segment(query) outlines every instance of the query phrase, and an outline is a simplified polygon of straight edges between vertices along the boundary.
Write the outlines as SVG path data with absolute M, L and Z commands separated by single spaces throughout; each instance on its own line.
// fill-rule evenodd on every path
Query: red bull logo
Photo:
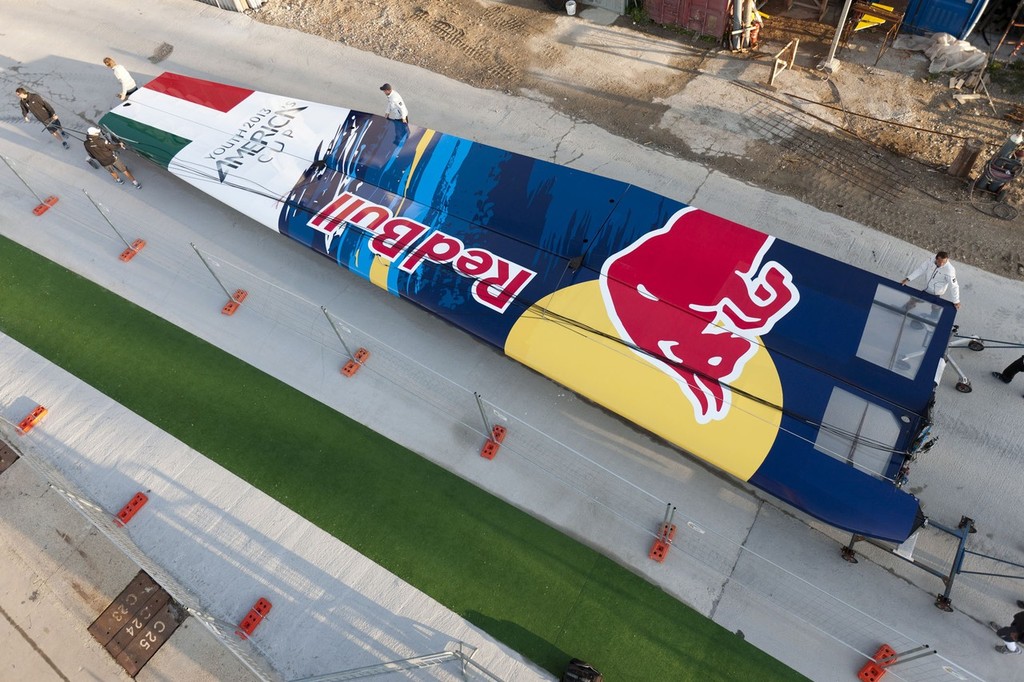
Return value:
M 602 269 L 601 286 L 606 309 L 621 338 L 656 355 L 638 352 L 640 356 L 674 378 L 692 405 L 697 422 L 703 424 L 722 419 L 728 414 L 731 396 L 728 384 L 739 378 L 747 361 L 756 354 L 759 346 L 756 337 L 767 334 L 800 300 L 790 272 L 775 261 L 763 262 L 774 238 L 691 207 L 674 214 L 663 228 L 651 232 L 606 260 Z
M 499 313 L 504 313 L 511 303 L 536 275 L 535 272 L 501 257 L 486 249 L 469 247 L 458 238 L 414 220 L 394 215 L 391 209 L 343 191 L 329 204 L 308 221 L 307 225 L 325 236 L 325 247 L 329 253 L 333 239 L 341 235 L 349 225 L 372 235 L 369 241 L 369 248 L 372 253 L 390 263 L 395 262 L 402 271 L 412 274 L 426 261 L 450 265 L 459 275 L 475 280 L 469 289 L 475 301 Z

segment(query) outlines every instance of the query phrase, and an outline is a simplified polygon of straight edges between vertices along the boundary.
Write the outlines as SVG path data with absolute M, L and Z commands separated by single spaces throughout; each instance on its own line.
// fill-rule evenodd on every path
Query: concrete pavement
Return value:
M 197 334 L 606 552 L 815 680 L 848 680 L 878 644 L 929 644 L 967 679 L 1024 679 L 1021 666 L 991 651 L 996 641 L 983 623 L 1012 613 L 1018 584 L 985 576 L 960 576 L 953 597 L 958 612 L 944 615 L 930 605 L 942 583 L 877 551 L 854 567 L 838 559 L 838 545 L 849 539 L 772 503 L 647 437 L 431 317 L 338 270 L 329 263 L 205 198 L 163 172 L 138 164 L 144 191 L 126 191 L 36 130 L 10 115 L 0 127 L 0 150 L 39 192 L 58 194 L 62 201 L 42 219 L 10 218 L 25 212 L 25 188 L 6 172 L 0 181 L 4 234 Z M 8 90 L 22 83 L 49 96 L 69 128 L 84 129 L 113 104 L 109 72 L 98 61 L 109 52 L 144 82 L 165 69 L 373 111 L 380 77 L 399 82 L 425 125 L 542 158 L 573 159 L 572 166 L 635 183 L 898 280 L 924 252 L 872 230 L 641 147 L 552 112 L 544 103 L 469 88 L 439 76 L 184 0 L 130 8 L 108 0 L 83 7 L 64 2 L 59 13 L 2 0 L 0 7 L 19 29 L 6 37 L 0 79 Z M 989 381 L 988 372 L 1015 357 L 1008 351 L 953 351 L 977 386 L 973 394 L 958 394 L 949 370 L 939 386 L 936 415 L 940 444 L 914 467 L 910 483 L 931 516 L 953 526 L 962 513 L 975 518 L 982 531 L 971 540 L 976 550 L 1022 563 L 1024 552 L 1017 541 L 1020 445 L 1019 392 Z M 993 338 L 1021 340 L 1021 285 L 962 265 L 961 329 Z M 316 318 L 324 304 L 364 334 L 389 345 L 376 355 L 384 362 L 355 390 L 342 393 L 332 379 L 339 353 Z M 480 446 L 471 390 L 481 391 L 515 429 L 498 466 L 468 455 Z M 193 241 L 221 260 L 236 282 L 260 293 L 227 327 L 219 313 L 221 295 L 187 245 Z M 660 520 L 665 501 L 678 505 L 683 537 L 665 565 L 646 560 L 650 532 Z M 110 219 L 151 244 L 129 268 L 116 263 L 119 243 L 80 190 L 84 187 L 110 210 Z M 93 448 L 83 448 L 78 483 L 107 493 Z M 293 641 L 284 638 L 266 647 L 272 662 L 294 672 Z M 948 542 L 931 534 L 920 542 L 920 552 L 948 559 Z M 391 376 L 415 370 L 419 395 L 397 392 Z M 424 405 L 424 396 L 456 407 L 446 422 Z M 163 42 L 175 46 L 169 58 L 155 66 L 146 60 Z M 940 679 L 943 664 L 915 669 L 915 679 Z M 111 48 L 103 25 L 131 26 Z M 207 528 L 198 522 L 192 532 L 218 537 L 214 519 Z

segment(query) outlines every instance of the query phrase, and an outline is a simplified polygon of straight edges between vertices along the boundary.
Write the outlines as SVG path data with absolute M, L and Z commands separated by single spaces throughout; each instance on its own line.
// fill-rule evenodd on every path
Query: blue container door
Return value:
M 964 39 L 970 34 L 988 3 L 988 0 L 911 0 L 906 11 L 902 30 L 914 33 L 948 33 L 959 39 Z

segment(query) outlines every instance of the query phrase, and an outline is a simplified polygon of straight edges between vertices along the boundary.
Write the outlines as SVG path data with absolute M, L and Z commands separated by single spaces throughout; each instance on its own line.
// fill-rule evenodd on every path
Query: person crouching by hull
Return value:
M 108 171 L 118 184 L 123 184 L 123 180 L 119 176 L 119 172 L 124 174 L 127 179 L 137 188 L 141 188 L 141 184 L 137 181 L 124 163 L 118 158 L 117 151 L 119 147 L 123 149 L 123 145 L 116 145 L 105 138 L 99 128 L 91 127 L 87 129 L 87 135 L 84 142 L 85 149 L 91 158 L 96 160 L 104 169 Z

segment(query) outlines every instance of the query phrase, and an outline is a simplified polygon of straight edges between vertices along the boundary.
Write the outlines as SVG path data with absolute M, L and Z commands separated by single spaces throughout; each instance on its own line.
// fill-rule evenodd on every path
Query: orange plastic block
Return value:
M 41 405 L 37 405 L 18 425 L 19 433 L 25 434 L 32 430 L 42 419 L 49 411 Z
M 239 624 L 239 628 L 236 632 L 236 635 L 243 639 L 247 639 L 254 631 L 271 609 L 272 605 L 266 598 L 260 598 L 253 606 Z
M 873 656 L 873 660 L 880 666 L 884 668 L 894 664 L 898 662 L 895 651 L 888 644 L 882 644 Z
M 858 678 L 863 682 L 876 682 L 886 675 L 886 670 L 873 661 L 871 661 L 864 665 L 858 674 Z
M 231 299 L 222 309 L 222 314 L 230 316 L 234 314 L 247 296 L 247 291 L 239 289 L 237 289 Z
M 256 611 L 261 617 L 265 617 L 269 612 L 273 605 L 265 598 L 260 598 L 254 605 L 252 610 Z
M 886 673 L 885 668 L 896 663 L 898 661 L 895 650 L 887 644 L 882 644 L 873 656 L 871 661 L 864 665 L 858 674 L 858 678 L 863 682 L 876 682 L 882 678 Z
M 649 553 L 649 558 L 660 563 L 663 562 L 675 537 L 677 528 L 674 524 L 664 523 L 659 527 L 659 536 L 654 542 Z
M 356 352 L 353 359 L 351 359 L 342 367 L 341 372 L 345 377 L 352 377 L 370 357 L 370 353 L 367 349 L 360 347 Z
M 654 542 L 649 553 L 649 558 L 660 563 L 664 561 L 669 549 L 669 543 L 659 538 L 654 541 Z
M 124 262 L 129 262 L 140 251 L 145 247 L 146 243 L 143 239 L 137 239 L 132 243 L 131 247 L 124 250 L 119 257 L 120 260 Z
M 480 453 L 481 457 L 492 461 L 500 449 L 500 445 L 507 435 L 507 429 L 499 425 L 492 426 L 492 438 L 486 441 Z
M 40 216 L 47 211 L 47 210 L 58 202 L 58 198 L 54 196 L 48 196 L 43 202 L 33 209 L 33 213 L 37 216 Z
M 119 526 L 123 526 L 127 524 L 148 500 L 148 498 L 143 492 L 139 492 L 116 514 L 115 523 Z

